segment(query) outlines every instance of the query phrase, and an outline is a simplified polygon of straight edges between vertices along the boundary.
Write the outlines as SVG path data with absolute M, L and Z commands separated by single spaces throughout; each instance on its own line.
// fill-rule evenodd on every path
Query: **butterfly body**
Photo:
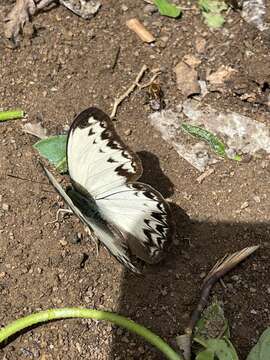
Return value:
M 67 189 L 66 192 L 69 197 L 70 197 L 74 204 L 75 205 L 81 210 L 82 214 L 88 218 L 92 218 L 98 221 L 98 220 L 102 221 L 102 218 L 97 205 L 95 201 L 90 194 L 89 194 L 85 191 L 79 191 L 71 187 L 71 188 Z
M 138 272 L 136 268 L 132 263 L 130 256 L 134 255 L 149 263 L 157 263 L 162 257 L 165 249 L 170 243 L 174 234 L 174 227 L 169 206 L 160 194 L 149 185 L 135 181 L 142 175 L 142 167 L 139 157 L 125 145 L 117 134 L 109 117 L 102 111 L 96 108 L 90 108 L 85 110 L 77 116 L 70 127 L 67 143 L 67 157 L 68 169 L 72 184 L 72 188 L 65 191 L 48 170 L 44 169 L 50 181 L 72 210 L 94 233 L 99 239 L 117 259 L 132 271 Z

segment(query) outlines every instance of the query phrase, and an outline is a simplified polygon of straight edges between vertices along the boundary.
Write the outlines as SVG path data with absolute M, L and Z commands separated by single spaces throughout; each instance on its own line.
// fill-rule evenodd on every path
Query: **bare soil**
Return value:
M 38 164 L 38 157 L 32 146 L 36 138 L 22 132 L 21 120 L 0 124 L 0 181 L 1 187 L 0 210 L 1 221 L 0 240 L 0 303 L 1 325 L 31 312 L 52 307 L 79 306 L 116 311 L 152 329 L 174 345 L 175 336 L 183 332 L 190 314 L 196 303 L 203 277 L 220 257 L 250 245 L 261 244 L 259 251 L 224 278 L 226 286 L 216 285 L 212 293 L 224 302 L 225 312 L 231 326 L 232 340 L 243 360 L 264 329 L 270 325 L 270 310 L 268 301 L 270 292 L 269 267 L 270 245 L 269 241 L 270 197 L 269 182 L 269 156 L 262 154 L 247 162 L 224 161 L 215 166 L 215 172 L 200 184 L 195 180 L 200 174 L 177 154 L 150 125 L 148 116 L 151 111 L 145 101 L 144 91 L 137 91 L 120 106 L 115 127 L 127 144 L 141 156 L 145 170 L 142 180 L 152 185 L 171 201 L 177 229 L 176 239 L 164 261 L 156 266 L 145 266 L 143 278 L 127 272 L 103 247 L 97 257 L 95 246 L 88 238 L 79 220 L 72 216 L 50 225 L 63 202 L 48 183 Z M 113 1 L 103 0 L 101 9 L 91 21 L 85 21 L 60 6 L 39 14 L 33 19 L 37 32 L 35 36 L 25 36 L 19 48 L 13 50 L 0 45 L 0 89 L 1 109 L 22 108 L 28 113 L 28 121 L 33 122 L 41 119 L 44 126 L 53 134 L 63 132 L 76 114 L 93 104 L 110 113 L 115 96 L 121 94 L 135 78 L 144 63 L 151 68 L 162 67 L 160 80 L 168 108 L 173 108 L 183 99 L 176 86 L 173 68 L 187 53 L 201 57 L 200 74 L 215 71 L 221 64 L 233 67 L 243 74 L 247 81 L 245 91 L 252 85 L 266 90 L 269 85 L 269 38 L 243 21 L 238 14 L 231 12 L 224 27 L 216 32 L 208 29 L 197 10 L 186 11 L 180 21 L 145 12 L 145 2 L 138 0 Z M 5 360 L 28 359 L 115 359 L 162 359 L 161 355 L 137 337 L 107 323 L 79 320 L 67 320 L 45 324 L 17 336 L 0 350 L 0 358 Z M 250 116 L 269 125 L 269 108 L 264 103 L 243 101 L 234 91 L 225 94 L 209 93 L 202 101 L 219 109 L 236 111 Z M 157 38 L 155 46 L 142 43 L 125 25 L 125 20 L 137 16 Z M 207 41 L 203 54 L 196 54 L 195 43 L 201 36 Z M 11 7 L 8 2 L 0 5 L 0 22 Z M 113 69 L 115 57 L 120 45 L 119 59 Z M 25 178 L 32 181 L 20 180 L 9 175 Z M 181 2 L 184 7 L 191 7 L 189 3 Z

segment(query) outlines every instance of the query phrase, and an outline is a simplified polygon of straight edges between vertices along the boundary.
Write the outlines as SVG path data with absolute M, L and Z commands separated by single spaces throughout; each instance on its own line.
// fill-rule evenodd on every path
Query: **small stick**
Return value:
M 59 216 L 61 213 L 64 214 L 73 214 L 73 211 L 70 209 L 63 209 L 65 208 L 61 209 L 63 208 L 57 210 L 55 221 L 54 219 L 53 221 L 46 223 L 49 224 L 53 224 L 59 221 Z
M 26 178 L 21 177 L 16 175 L 11 174 L 7 174 L 8 177 L 10 177 L 24 181 L 28 181 L 34 183 L 40 184 L 42 185 L 46 185 L 46 186 L 49 184 L 41 182 L 34 180 Z
M 122 47 L 118 46 L 116 51 L 115 54 L 114 60 L 111 67 L 111 71 L 114 72 L 114 70 L 117 64 L 119 57 L 121 48 Z
M 157 69 L 151 72 L 155 73 L 154 74 L 148 82 L 142 85 L 139 85 L 140 89 L 143 89 L 150 86 L 161 73 L 160 69 Z
M 134 91 L 136 87 L 140 87 L 139 81 L 140 81 L 147 69 L 148 69 L 146 65 L 143 65 L 135 80 L 125 93 L 118 98 L 116 98 L 114 104 L 113 109 L 111 113 L 110 118 L 112 119 L 115 117 L 118 107 L 122 102 L 125 98 L 126 98 Z
M 132 18 L 126 22 L 127 27 L 136 33 L 140 38 L 143 41 L 147 43 L 151 43 L 155 41 L 155 39 L 154 37 L 145 27 L 138 19 L 134 18 Z

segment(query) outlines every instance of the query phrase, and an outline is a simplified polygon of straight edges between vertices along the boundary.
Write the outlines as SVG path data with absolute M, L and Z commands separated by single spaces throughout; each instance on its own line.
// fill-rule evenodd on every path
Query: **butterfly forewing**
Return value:
M 142 172 L 141 163 L 137 155 L 127 148 L 116 133 L 109 117 L 102 111 L 96 108 L 89 108 L 79 114 L 72 124 L 69 132 L 67 150 L 68 169 L 72 180 L 82 186 L 94 197 L 115 187 L 117 187 L 129 181 L 134 181 L 138 179 Z

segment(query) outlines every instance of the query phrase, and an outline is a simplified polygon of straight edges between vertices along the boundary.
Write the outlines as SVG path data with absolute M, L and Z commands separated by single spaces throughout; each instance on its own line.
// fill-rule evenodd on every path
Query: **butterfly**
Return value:
M 163 256 L 165 250 L 171 242 L 174 235 L 174 224 L 169 206 L 160 193 L 148 185 L 137 181 L 142 174 L 142 165 L 138 156 L 128 148 L 117 134 L 109 116 L 99 109 L 94 107 L 90 107 L 79 114 L 74 120 L 68 132 L 66 154 L 68 170 L 72 186 L 64 190 L 51 173 L 43 166 L 45 172 L 53 186 L 63 198 L 69 207 L 119 261 L 133 272 L 140 272 L 130 258 L 134 255 L 148 263 L 158 263 Z

